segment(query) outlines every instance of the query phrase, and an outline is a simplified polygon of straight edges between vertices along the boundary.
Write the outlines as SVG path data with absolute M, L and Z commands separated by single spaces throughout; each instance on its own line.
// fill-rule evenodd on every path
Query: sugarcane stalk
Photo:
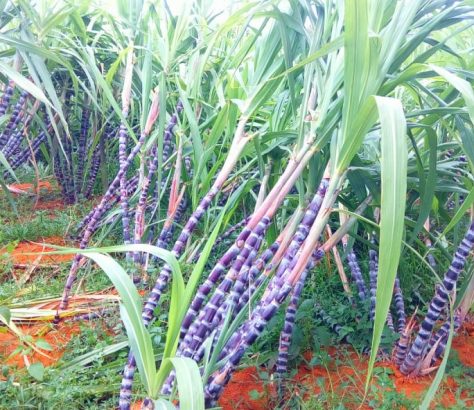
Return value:
M 474 275 L 471 275 L 470 280 L 461 300 L 454 314 L 454 324 L 453 328 L 455 333 L 458 331 L 474 303 Z M 439 341 L 431 361 L 431 365 L 433 365 L 437 359 L 443 355 L 445 350 L 451 325 L 451 321 L 449 318 L 431 339 L 428 346 L 428 350 L 433 349 L 437 341 Z
M 250 216 L 247 216 L 235 224 L 231 226 L 214 241 L 214 247 L 218 246 L 220 244 L 226 239 L 234 233 L 245 226 L 248 222 L 250 220 Z M 201 254 L 201 252 L 196 252 L 192 258 L 192 262 L 196 262 L 199 258 Z
M 434 297 L 429 306 L 427 314 L 420 327 L 419 333 L 412 345 L 408 354 L 400 368 L 401 372 L 406 375 L 412 373 L 416 374 L 416 369 L 428 343 L 434 326 L 440 315 L 449 303 L 449 295 L 453 290 L 457 282 L 460 273 L 464 267 L 466 260 L 474 245 L 474 223 L 471 223 L 470 227 L 460 244 L 454 256 L 450 266 L 443 279 L 442 286 L 438 286 Z
M 404 303 L 403 296 L 398 275 L 397 275 L 395 279 L 394 288 L 394 292 L 393 294 L 397 317 L 397 331 L 401 334 L 407 326 L 406 321 L 406 317 Z
M 134 57 L 134 43 L 130 41 L 125 70 L 124 85 L 122 91 L 122 116 L 126 119 L 128 115 L 130 107 L 131 91 L 133 71 Z M 124 172 L 119 181 L 120 189 L 120 206 L 122 214 L 123 239 L 125 244 L 131 244 L 129 206 L 126 186 L 127 180 L 126 173 Z M 127 154 L 127 149 L 128 134 L 126 125 L 122 120 L 119 130 L 119 162 L 121 168 L 126 168 Z M 127 259 L 131 256 L 127 253 Z
M 280 334 L 279 342 L 278 355 L 276 366 L 276 370 L 278 378 L 278 390 L 279 398 L 283 398 L 285 391 L 283 382 L 288 370 L 288 363 L 289 351 L 291 344 L 294 328 L 297 310 L 301 295 L 308 272 L 307 268 L 296 283 L 291 295 L 290 301 L 286 309 L 283 328 Z
M 5 114 L 9 107 L 11 99 L 13 95 L 15 84 L 13 80 L 9 80 L 2 97 L 0 104 L 0 116 L 1 118 Z
M 146 200 L 148 196 L 148 192 L 151 181 L 158 167 L 158 159 L 156 155 L 149 165 L 148 173 L 141 182 L 141 191 L 135 213 L 135 218 L 134 241 L 136 244 L 141 242 L 145 226 L 145 220 Z M 144 134 L 149 135 L 154 124 L 159 114 L 159 94 L 157 91 L 153 98 L 152 105 L 145 126 Z M 139 252 L 134 254 L 135 263 L 139 263 L 140 257 Z
M 249 271 L 249 278 L 248 291 L 244 291 L 237 305 L 234 317 L 244 308 L 255 292 L 269 276 L 269 273 L 273 271 L 276 254 L 280 248 L 287 248 L 290 243 L 302 217 L 304 214 L 303 209 L 299 207 L 275 241 L 261 256 L 254 264 Z M 220 355 L 219 360 L 226 356 L 229 352 L 229 346 L 233 346 L 235 341 L 239 339 L 243 330 L 243 328 L 232 335 L 228 343 L 224 346 Z
M 204 339 L 210 331 L 211 324 L 218 309 L 224 301 L 227 291 L 228 293 L 246 260 L 254 249 L 258 246 L 271 220 L 269 216 L 265 216 L 257 226 L 255 230 L 250 234 L 238 256 L 236 258 L 229 271 L 225 276 L 213 295 L 201 311 L 202 313 L 193 325 L 191 325 L 182 342 L 185 347 L 181 348 L 184 357 L 191 357 L 194 352 L 199 348 Z
M 22 91 L 16 104 L 15 105 L 9 120 L 3 131 L 0 136 L 0 148 L 5 154 L 9 140 L 12 134 L 15 135 L 14 131 L 20 123 L 21 120 L 24 115 L 24 113 L 28 96 L 28 92 Z M 21 135 L 21 130 L 17 130 L 17 134 L 19 131 Z M 8 158 L 6 154 L 4 155 Z
M 75 184 L 79 191 L 82 190 L 84 174 L 84 168 L 86 151 L 87 137 L 89 129 L 90 117 L 90 111 L 88 107 L 89 101 L 84 101 L 81 118 L 81 124 L 78 141 L 77 159 L 77 163 L 76 182 Z
M 415 312 L 407 323 L 403 329 L 399 330 L 400 337 L 396 343 L 394 350 L 392 354 L 392 359 L 398 367 L 404 362 L 406 357 L 410 343 L 410 337 L 416 323 L 415 319 L 416 315 L 416 310 Z
M 376 300 L 377 281 L 378 271 L 378 260 L 377 253 L 374 249 L 369 249 L 369 270 L 370 292 L 370 310 L 369 317 L 371 321 L 374 321 L 375 316 Z

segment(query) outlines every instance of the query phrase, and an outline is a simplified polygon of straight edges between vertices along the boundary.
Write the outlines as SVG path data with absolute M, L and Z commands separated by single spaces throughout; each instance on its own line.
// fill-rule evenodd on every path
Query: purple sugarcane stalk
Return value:
M 292 292 L 289 304 L 288 304 L 285 315 L 283 328 L 280 334 L 277 363 L 276 364 L 276 370 L 279 381 L 279 397 L 284 397 L 284 390 L 283 379 L 287 376 L 288 366 L 289 350 L 291 345 L 294 328 L 298 306 L 301 295 L 308 272 L 307 268 L 297 282 Z
M 42 143 L 46 141 L 46 134 L 43 130 L 35 139 L 32 143 L 31 151 L 30 147 L 27 147 L 20 152 L 20 153 L 14 160 L 10 165 L 11 165 L 12 169 L 16 169 L 23 164 L 30 158 L 32 149 L 33 151 L 35 153 L 36 153 Z
M 84 106 L 82 110 L 81 124 L 78 141 L 77 162 L 76 182 L 75 184 L 78 190 L 81 191 L 83 185 L 84 171 L 86 149 L 88 130 L 89 132 L 89 122 L 90 112 L 87 106 Z
M 145 221 L 146 201 L 148 196 L 148 192 L 149 188 L 152 178 L 156 171 L 158 166 L 158 161 L 156 155 L 149 165 L 148 174 L 143 179 L 141 185 L 141 191 L 140 195 L 136 209 L 135 216 L 135 222 L 134 243 L 140 243 L 143 234 Z M 141 258 L 140 253 L 136 252 L 134 256 L 135 263 L 139 263 Z
M 189 307 L 181 326 L 181 340 L 187 343 L 186 335 L 189 339 L 189 331 L 197 316 L 208 296 L 219 281 L 222 276 L 232 263 L 242 251 L 246 243 L 252 232 L 250 228 L 245 227 L 239 235 L 234 244 L 227 250 L 214 267 L 209 275 L 201 286 L 199 286 L 198 290 Z M 255 241 L 255 236 L 251 239 Z
M 155 155 L 149 165 L 148 175 L 143 179 L 141 186 L 142 190 L 139 199 L 135 215 L 135 226 L 134 239 L 135 243 L 139 243 L 142 239 L 144 228 L 145 222 L 146 200 L 148 196 L 148 192 L 151 181 L 158 167 L 159 160 L 157 155 Z M 178 161 L 175 181 L 179 182 L 180 177 L 181 159 L 178 154 Z M 140 263 L 141 257 L 140 253 L 136 252 L 134 256 L 135 263 Z M 174 197 L 173 194 L 170 198 L 170 202 L 176 199 Z M 156 104 L 158 104 L 158 99 L 156 99 Z
M 11 80 L 10 80 L 7 85 L 1 100 L 0 105 L 0 116 L 1 118 L 5 114 L 9 107 L 12 96 L 14 91 L 15 83 Z
M 429 306 L 427 314 L 420 327 L 419 333 L 413 343 L 407 356 L 400 369 L 403 374 L 416 373 L 416 369 L 428 343 L 434 326 L 440 315 L 445 309 L 449 301 L 449 295 L 453 290 L 457 282 L 460 273 L 464 267 L 467 258 L 474 245 L 474 223 L 472 223 L 468 231 L 458 247 L 450 266 L 443 279 L 442 286 L 437 287 L 435 295 Z
M 331 246 L 325 246 L 314 252 L 329 215 L 328 211 L 330 204 L 334 203 L 338 193 L 337 187 L 342 177 L 338 176 L 331 183 L 318 215 L 303 246 L 281 278 L 275 275 L 270 282 L 259 303 L 252 313 L 251 318 L 240 327 L 240 338 L 227 341 L 230 352 L 226 358 L 226 364 L 211 376 L 205 388 L 206 405 L 213 406 L 221 393 L 223 388 L 230 378 L 232 372 L 239 362 L 246 350 L 259 336 L 268 322 L 274 315 L 304 271 L 311 268 L 320 261 L 324 254 L 335 245 L 334 238 L 338 238 L 346 233 L 350 227 L 350 223 L 335 234 Z
M 134 45 L 132 41 L 129 45 L 129 50 L 126 63 L 124 78 L 124 85 L 122 91 L 122 114 L 124 119 L 126 119 L 129 112 L 131 95 L 134 57 Z M 119 181 L 120 191 L 120 206 L 122 215 L 123 237 L 124 244 L 130 244 L 131 242 L 130 228 L 129 199 L 126 187 L 127 179 L 125 171 L 120 177 Z M 127 150 L 128 134 L 126 125 L 122 119 L 119 129 L 118 140 L 119 138 L 119 148 L 118 150 L 120 169 L 126 169 L 127 155 Z M 127 260 L 131 254 L 127 252 Z
M 185 169 L 189 179 L 192 179 L 194 174 L 193 175 L 193 170 L 192 163 L 191 159 L 189 155 L 186 155 L 184 158 Z
M 352 249 L 346 255 L 352 277 L 356 284 L 358 290 L 358 294 L 361 301 L 367 300 L 367 294 L 368 294 L 363 276 L 361 270 L 357 261 L 357 258 L 355 254 Z
M 309 205 L 293 237 L 291 242 L 285 252 L 276 272 L 276 276 L 279 277 L 285 272 L 306 238 L 309 232 L 311 226 L 314 222 L 319 211 L 323 200 L 325 196 L 329 181 L 329 178 L 323 178 L 319 186 L 317 191 Z
M 104 216 L 109 210 L 113 208 L 115 204 L 119 201 L 119 188 L 116 188 L 115 192 L 111 193 L 110 199 L 106 206 L 106 208 L 103 213 Z M 95 210 L 98 207 L 96 206 L 88 213 L 76 227 L 76 232 L 80 232 L 86 227 L 88 223 L 91 219 L 94 214 Z M 127 185 L 127 189 L 130 196 L 137 188 L 139 179 L 137 175 L 135 175 L 128 180 Z
M 188 205 L 188 200 L 184 194 L 180 201 L 177 209 L 169 223 L 165 223 L 163 227 L 157 240 L 156 246 L 161 248 L 166 249 L 172 238 L 175 230 L 176 224 L 181 220 L 185 213 Z
M 12 134 L 15 129 L 19 124 L 23 116 L 26 105 L 28 94 L 26 91 L 22 91 L 18 100 L 13 110 L 9 120 L 2 133 L 0 136 L 0 149 L 5 150 L 7 147 L 10 138 Z M 21 133 L 21 130 L 17 131 Z
M 201 307 L 205 299 L 217 283 L 225 271 L 240 252 L 257 221 L 261 222 L 263 215 L 272 216 L 283 199 L 294 184 L 299 174 L 306 163 L 302 158 L 300 163 L 295 162 L 291 164 L 296 166 L 287 169 L 259 209 L 252 215 L 251 219 L 236 240 L 234 244 L 221 258 L 215 266 L 206 280 L 200 287 L 190 306 L 181 326 L 181 336 L 184 337 Z
M 250 283 L 255 281 L 257 274 L 264 268 L 265 264 L 274 254 L 278 248 L 278 242 L 275 242 L 272 246 L 264 251 L 260 257 L 256 260 L 255 259 L 258 253 L 257 247 L 254 248 L 245 263 L 233 286 L 229 296 L 224 303 L 219 309 L 217 313 L 213 328 L 223 325 L 224 323 L 227 312 L 232 312 L 232 317 L 236 316 L 238 312 L 238 304 L 243 294 L 248 288 Z
M 145 227 L 146 199 L 147 201 L 149 187 L 154 174 L 156 172 L 158 165 L 158 161 L 155 155 L 154 159 L 150 162 L 149 167 L 148 174 L 141 183 L 141 192 L 135 212 L 135 221 L 134 242 L 138 243 L 141 241 Z M 152 127 L 156 120 L 159 113 L 159 94 L 156 92 L 153 99 L 152 105 L 150 109 L 150 114 L 147 119 L 144 132 L 148 135 L 151 131 Z M 141 263 L 141 255 L 137 251 L 134 255 L 134 260 L 137 265 Z
M 214 243 L 214 247 L 220 244 L 221 243 L 235 232 L 244 227 L 249 221 L 251 217 L 252 216 L 248 216 L 246 217 L 245 217 L 240 221 L 234 225 L 233 225 L 223 233 L 217 238 L 216 239 Z M 199 258 L 201 254 L 202 253 L 198 252 L 194 256 L 192 260 L 194 262 L 196 262 Z
M 219 324 L 222 318 L 219 314 L 225 314 L 225 305 L 229 298 L 225 299 L 225 294 L 231 286 L 226 278 L 230 276 L 236 276 L 231 274 L 226 276 L 209 301 L 201 310 L 201 314 L 191 326 L 185 336 L 181 341 L 176 354 L 177 356 L 192 357 L 194 361 L 199 362 L 202 358 L 205 351 L 203 343 L 206 339 L 213 329 L 217 329 L 213 338 L 213 344 L 216 341 L 221 330 Z M 241 271 L 247 271 L 254 260 L 263 238 L 263 233 L 254 245 L 246 259 L 237 277 L 240 278 L 246 274 Z M 161 393 L 167 395 L 171 394 L 176 373 L 172 372 L 164 384 Z M 245 248 L 237 258 L 232 267 L 231 271 L 243 256 Z M 230 299 L 234 298 L 234 300 L 238 299 L 231 291 Z M 233 303 L 226 306 L 230 309 L 233 309 Z M 255 232 L 254 231 L 249 238 L 250 241 Z M 233 289 L 237 286 L 236 282 Z
M 70 204 L 75 202 L 76 198 L 76 186 L 75 186 L 72 156 L 72 145 L 70 140 L 68 136 L 65 136 L 63 143 L 64 149 L 66 156 L 66 163 L 64 168 L 65 172 L 66 192 L 66 199 L 65 197 L 66 202 Z
M 263 270 L 267 270 L 269 263 L 279 248 L 281 240 L 277 239 L 269 248 L 265 250 L 262 254 L 252 266 L 249 271 L 248 278 L 248 283 L 245 284 L 244 290 L 239 298 L 238 303 L 236 307 L 235 312 L 233 316 L 235 317 L 248 302 L 255 291 L 264 281 L 266 276 L 260 274 Z
M 410 343 L 410 337 L 412 332 L 415 325 L 415 313 L 400 332 L 399 330 L 400 336 L 399 340 L 396 343 L 392 356 L 394 361 L 397 366 L 400 366 L 404 361 L 406 357 Z
M 439 357 L 440 358 L 444 353 L 446 348 L 447 339 L 448 340 L 451 323 L 450 319 L 448 319 L 431 339 L 428 346 L 428 352 L 437 344 L 436 348 L 431 360 L 431 365 L 433 365 Z M 454 315 L 454 325 L 453 327 L 454 333 L 457 333 L 462 324 L 461 316 L 458 311 Z
M 178 115 L 182 112 L 183 108 L 182 102 L 178 101 L 175 111 L 171 117 L 169 122 L 165 130 L 163 138 L 162 161 L 162 165 L 168 160 L 171 154 L 173 131 L 174 127 L 177 125 L 178 119 Z M 158 156 L 158 151 L 157 154 Z
M 63 171 L 61 166 L 60 157 L 58 152 L 57 151 L 54 155 L 53 166 L 53 172 L 55 176 L 59 186 L 60 187 L 63 198 L 65 198 L 67 194 L 66 189 L 66 183 Z
M 178 101 L 175 112 L 173 113 L 167 126 L 163 137 L 162 162 L 163 165 L 169 158 L 171 154 L 171 139 L 173 135 L 173 131 L 178 121 L 178 116 L 181 112 L 183 108 L 181 101 Z M 165 223 L 158 237 L 156 245 L 161 248 L 166 249 L 172 237 L 174 229 L 174 224 L 170 223 Z M 152 199 L 152 209 L 156 210 L 160 197 L 160 193 L 163 189 L 166 183 L 166 180 L 157 180 Z M 175 212 L 179 215 L 175 215 L 175 220 L 179 220 L 180 214 L 184 214 L 184 210 L 187 206 L 187 201 L 183 196 L 179 209 Z M 154 147 L 153 152 L 153 161 L 158 161 L 159 157 L 159 153 L 157 147 Z M 155 230 L 154 224 L 150 229 L 148 242 L 151 243 Z M 189 157 L 185 157 L 185 166 L 187 167 L 189 161 Z M 156 260 L 156 257 L 151 259 Z
M 91 196 L 100 167 L 101 161 L 101 153 L 100 146 L 97 146 L 92 155 L 91 164 L 90 170 L 87 183 L 86 188 L 84 192 L 84 198 L 90 198 Z
M 326 312 L 318 302 L 315 302 L 314 306 L 315 308 L 316 316 L 320 318 L 322 322 L 328 326 L 338 337 L 341 337 L 343 333 L 343 327 L 338 323 Z
M 401 334 L 406 327 L 406 317 L 403 296 L 402 291 L 400 285 L 400 281 L 397 274 L 394 285 L 394 293 L 393 293 L 396 312 L 397 318 L 397 331 Z
M 7 145 L 2 149 L 2 153 L 8 161 L 10 158 L 14 153 L 20 146 L 22 141 L 22 131 L 16 131 L 11 136 L 9 140 Z
M 255 212 L 247 226 L 243 231 L 249 234 L 267 212 L 272 216 L 276 211 L 276 209 L 294 184 L 308 162 L 313 155 L 316 148 L 311 145 L 309 140 L 308 143 L 291 159 L 279 180 L 265 200 L 261 205 L 259 212 Z M 206 204 L 205 208 L 209 207 L 210 200 L 215 197 L 230 173 L 247 141 L 244 133 L 244 129 L 247 122 L 247 117 L 242 117 L 238 125 L 235 137 L 229 150 L 231 154 L 227 159 L 219 175 L 216 179 L 208 195 L 204 198 L 196 211 L 185 226 L 172 251 L 181 254 L 185 246 L 185 242 L 190 237 L 190 232 L 187 232 L 188 224 L 194 229 L 198 220 L 197 216 L 202 218 L 203 211 L 196 214 L 201 206 L 202 202 L 206 200 Z M 170 267 L 166 265 L 158 277 L 157 282 L 144 308 L 143 317 L 146 326 L 151 319 L 154 310 L 164 288 L 169 280 L 170 274 Z M 119 405 L 122 410 L 128 409 L 130 405 L 130 401 L 122 398 Z M 128 372 L 134 364 L 133 355 L 129 353 L 129 361 L 127 367 Z M 131 391 L 124 391 L 124 396 L 130 396 Z M 229 263 L 237 256 L 235 255 L 229 255 L 230 260 Z M 217 279 L 210 284 L 211 288 L 217 283 Z M 128 380 L 124 389 L 127 389 L 131 381 Z M 239 240 L 235 242 L 239 245 Z M 239 246 L 243 246 L 242 242 Z
M 198 350 L 205 338 L 211 332 L 211 325 L 218 308 L 224 303 L 226 295 L 232 287 L 244 264 L 251 254 L 253 250 L 257 250 L 266 231 L 271 221 L 269 217 L 265 216 L 246 240 L 243 248 L 233 263 L 231 268 L 225 276 L 220 284 L 216 289 L 213 295 L 201 311 L 201 315 L 190 327 L 181 343 L 181 348 L 184 357 L 190 357 Z M 250 265 L 254 260 L 249 260 Z
M 120 190 L 120 204 L 122 216 L 123 236 L 124 244 L 131 244 L 130 227 L 130 219 L 128 198 L 126 186 L 127 181 L 126 172 L 121 177 L 119 182 Z M 127 139 L 128 141 L 127 129 L 125 125 L 121 123 L 119 130 L 119 159 L 120 167 L 123 168 L 127 158 L 126 149 Z
M 388 312 L 386 321 L 388 328 L 394 332 L 395 332 L 394 322 L 393 321 L 393 317 L 391 313 L 389 312 Z
M 378 270 L 378 263 L 377 252 L 371 248 L 369 251 L 369 268 L 370 290 L 370 311 L 369 316 L 371 321 L 373 321 L 375 317 L 376 297 L 377 282 Z

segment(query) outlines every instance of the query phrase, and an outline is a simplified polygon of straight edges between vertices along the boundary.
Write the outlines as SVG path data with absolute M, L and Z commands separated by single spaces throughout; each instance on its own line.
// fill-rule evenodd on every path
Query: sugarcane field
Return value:
M 474 0 L 0 0 L 0 409 L 215 410 L 474 409 Z

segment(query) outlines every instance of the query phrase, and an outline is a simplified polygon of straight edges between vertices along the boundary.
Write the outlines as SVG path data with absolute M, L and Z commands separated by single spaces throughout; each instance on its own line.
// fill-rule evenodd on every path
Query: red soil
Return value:
M 30 242 L 20 242 L 9 256 L 13 264 L 31 264 L 36 263 L 44 265 L 45 264 L 58 264 L 58 263 L 70 261 L 74 256 L 73 254 L 53 255 L 40 255 L 38 253 L 53 251 L 57 249 L 45 246 L 46 243 L 61 246 L 65 246 L 65 240 L 61 237 L 47 237 L 49 238 L 44 238 L 42 244 Z M 27 253 L 36 253 L 32 255 Z M 2 253 L 2 249 L 0 249 L 0 253 Z M 39 261 L 37 259 L 41 256 Z
M 28 192 L 34 192 L 37 190 L 34 188 L 40 188 L 38 189 L 43 190 L 51 192 L 53 191 L 53 188 L 50 182 L 46 181 L 39 181 L 38 186 L 36 187 L 35 184 L 31 183 L 15 184 L 11 184 L 10 187 Z
M 321 392 L 320 383 L 324 380 L 324 390 L 328 393 L 332 392 L 339 402 L 344 401 L 345 408 L 370 409 L 369 405 L 355 402 L 363 397 L 368 360 L 368 356 L 359 356 L 349 347 L 344 352 L 331 347 L 326 350 L 332 359 L 329 363 L 327 368 L 319 365 L 311 367 L 305 364 L 299 366 L 293 380 L 294 385 L 288 388 L 290 394 L 309 396 Z M 276 396 L 274 383 L 265 382 L 260 379 L 255 367 L 250 367 L 236 372 L 225 389 L 219 404 L 225 410 L 264 410 L 275 407 Z M 433 380 L 434 373 L 429 376 L 412 379 L 405 378 L 392 363 L 379 363 L 375 367 L 392 369 L 391 377 L 397 392 L 405 394 L 409 398 L 422 398 Z M 453 348 L 457 351 L 460 361 L 467 366 L 474 366 L 474 327 L 473 323 L 467 323 L 453 341 Z M 456 402 L 455 394 L 457 387 L 456 382 L 450 377 L 445 377 L 442 386 L 442 396 L 438 403 L 447 408 L 452 407 Z M 470 399 L 465 403 L 474 406 L 474 400 L 462 393 L 461 398 Z M 309 363 L 311 357 L 311 352 L 307 352 L 304 356 Z M 336 358 L 342 359 L 337 362 Z
M 453 348 L 457 351 L 459 359 L 465 366 L 474 367 L 474 323 L 467 323 L 463 325 L 463 330 L 459 334 L 453 341 Z
M 28 361 L 31 363 L 40 362 L 45 366 L 50 366 L 56 363 L 62 357 L 66 344 L 71 340 L 73 336 L 80 333 L 80 328 L 78 324 L 74 324 L 63 323 L 59 327 L 48 332 L 49 328 L 45 328 L 45 325 L 23 326 L 18 326 L 23 334 L 31 335 L 33 338 L 33 342 L 39 339 L 46 341 L 51 347 L 52 351 L 42 350 L 47 356 L 45 356 L 33 350 L 28 352 Z M 20 342 L 17 336 L 9 332 L 5 333 L 0 333 L 0 361 L 8 365 L 20 368 L 25 367 L 24 353 L 20 352 L 15 354 L 11 357 L 8 357 L 20 346 Z M 47 332 L 43 335 L 43 330 Z

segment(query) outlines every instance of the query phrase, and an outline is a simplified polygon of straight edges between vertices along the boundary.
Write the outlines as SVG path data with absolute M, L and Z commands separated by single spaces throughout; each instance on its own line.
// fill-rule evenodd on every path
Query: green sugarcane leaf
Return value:
M 291 67 L 291 68 L 286 70 L 274 78 L 285 76 L 293 72 L 301 69 L 305 66 L 315 61 L 320 58 L 325 56 L 343 47 L 344 43 L 344 36 L 340 36 L 329 43 L 325 44 L 318 50 Z
M 0 163 L 9 173 L 15 180 L 15 181 L 19 182 L 19 181 L 15 174 L 8 161 L 5 157 L 4 153 L 0 151 Z
M 195 158 L 203 158 L 204 152 L 201 137 L 198 124 L 193 110 L 188 100 L 187 94 L 183 89 L 179 88 L 179 92 L 185 114 L 190 126 L 192 143 L 193 145 L 193 151 Z M 201 181 L 204 181 L 207 175 L 207 170 L 204 165 L 200 170 L 200 174 L 196 175 Z
M 472 123 L 474 124 L 474 91 L 472 87 L 469 82 L 459 77 L 445 69 L 441 67 L 429 64 L 428 67 L 429 67 L 436 72 L 441 76 L 462 94 L 467 107 L 468 112 Z
M 466 154 L 470 161 L 470 164 L 474 164 L 474 134 L 472 128 L 462 120 L 459 116 L 455 116 L 455 123 L 460 135 L 462 143 L 461 147 L 464 153 Z
M 204 410 L 205 406 L 204 397 L 204 388 L 199 368 L 196 362 L 190 358 L 183 358 L 179 357 L 170 359 L 176 372 L 177 386 L 179 394 L 180 405 L 183 409 L 196 410 Z
M 11 312 L 9 308 L 5 306 L 0 306 L 0 321 L 1 321 L 6 325 L 8 325 L 10 323 L 11 317 Z
M 39 88 L 32 82 L 17 72 L 12 68 L 0 61 L 0 69 L 5 75 L 16 83 L 21 88 L 29 92 L 33 97 L 47 105 L 51 107 L 53 106 L 41 89 Z
M 355 2 L 350 0 L 345 0 L 344 4 L 345 8 L 344 23 L 345 23 L 344 42 L 344 85 L 345 95 L 343 108 L 342 127 L 344 130 L 350 127 L 352 121 L 360 106 L 362 98 L 365 93 L 366 81 L 369 69 L 370 55 L 370 48 L 368 30 L 368 7 L 367 0 L 363 0 Z M 342 144 L 346 141 L 348 133 L 343 130 L 342 140 Z
M 406 122 L 402 106 L 399 100 L 386 97 L 375 97 L 379 114 L 381 127 L 381 206 L 379 260 L 379 268 L 377 280 L 376 301 L 376 307 L 371 351 L 366 384 L 367 391 L 371 377 L 383 330 L 390 307 L 395 279 L 400 257 L 403 233 L 407 183 L 407 161 Z
M 412 231 L 410 239 L 407 242 L 411 244 L 421 230 L 425 221 L 429 216 L 432 204 L 434 198 L 437 179 L 437 137 L 435 132 L 430 128 L 426 128 L 427 135 L 426 136 L 426 140 L 429 147 L 428 169 L 428 173 L 424 187 L 424 191 L 422 196 L 420 209 L 415 226 Z
M 163 360 L 161 368 L 157 375 L 157 383 L 154 388 L 158 390 L 162 383 L 173 367 L 174 367 L 176 374 L 178 392 L 179 394 L 180 408 L 192 410 L 204 410 L 204 388 L 201 375 L 197 363 L 190 358 L 178 357 Z
M 157 399 L 159 400 L 154 401 L 155 410 L 176 410 L 176 407 L 170 402 L 166 400 L 162 399 Z
M 351 127 L 351 139 L 342 145 L 342 147 L 337 155 L 337 173 L 342 174 L 349 165 L 356 154 L 369 130 L 375 122 L 377 117 L 377 112 L 376 101 L 374 97 L 369 97 L 365 102 L 358 112 L 354 121 Z

